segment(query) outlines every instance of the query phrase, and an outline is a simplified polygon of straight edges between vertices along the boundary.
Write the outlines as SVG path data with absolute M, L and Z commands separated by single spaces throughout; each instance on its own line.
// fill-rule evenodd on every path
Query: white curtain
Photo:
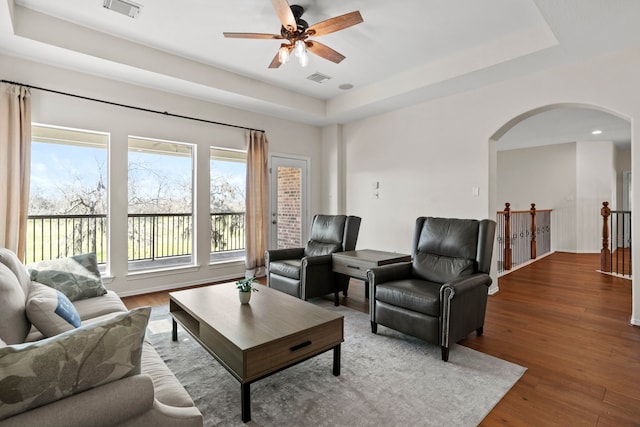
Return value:
M 246 270 L 245 277 L 257 277 L 266 275 L 264 254 L 266 249 L 269 224 L 269 190 L 268 151 L 268 141 L 264 132 L 258 131 L 249 131 L 246 134 L 247 150 L 246 209 L 245 226 Z
M 0 245 L 15 252 L 20 259 L 24 261 L 26 238 L 26 228 L 29 194 L 30 170 L 31 135 L 31 111 L 30 90 L 24 87 L 6 83 L 0 83 L 0 183 Z

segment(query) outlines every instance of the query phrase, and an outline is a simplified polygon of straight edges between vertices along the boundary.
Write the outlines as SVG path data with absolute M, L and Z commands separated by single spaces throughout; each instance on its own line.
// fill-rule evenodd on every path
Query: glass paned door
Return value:
M 275 249 L 302 247 L 306 242 L 307 218 L 307 177 L 308 161 L 304 159 L 275 156 L 271 156 L 271 235 L 270 248 Z

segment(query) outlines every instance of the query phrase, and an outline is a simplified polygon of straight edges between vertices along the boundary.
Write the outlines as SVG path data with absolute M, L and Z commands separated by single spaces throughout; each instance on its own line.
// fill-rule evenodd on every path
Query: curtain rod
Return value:
M 115 106 L 133 109 L 135 110 L 152 113 L 159 114 L 166 116 L 190 120 L 212 124 L 260 132 L 265 133 L 265 130 L 256 129 L 243 126 L 225 123 L 204 119 L 187 116 L 155 110 L 124 104 L 93 98 L 75 94 L 58 91 L 12 81 L 4 80 L 0 80 L 0 82 L 5 83 L 23 86 L 31 89 L 35 89 L 62 95 L 74 97 L 86 100 L 93 101 Z

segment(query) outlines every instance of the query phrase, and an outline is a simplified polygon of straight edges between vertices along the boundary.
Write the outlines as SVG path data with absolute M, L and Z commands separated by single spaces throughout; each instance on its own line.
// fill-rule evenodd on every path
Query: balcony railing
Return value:
M 168 257 L 192 255 L 192 214 L 128 214 L 128 261 L 155 260 Z
M 499 275 L 505 274 L 517 267 L 536 259 L 542 255 L 550 253 L 551 249 L 551 210 L 544 210 L 536 209 L 534 202 L 529 210 L 512 211 L 509 203 L 505 203 L 505 210 L 497 212 L 497 225 L 496 229 L 498 248 L 497 253 L 498 257 L 497 264 Z
M 27 225 L 26 254 L 25 260 L 27 263 L 70 256 L 88 252 L 96 252 L 98 263 L 104 263 L 106 259 L 106 215 L 33 215 L 28 217 Z
M 601 272 L 629 279 L 632 279 L 631 232 L 631 211 L 613 210 L 608 207 L 609 203 L 605 201 L 600 213 L 603 219 L 602 236 L 601 263 Z
M 99 264 L 106 264 L 107 248 L 107 215 L 30 215 L 27 224 L 27 238 L 26 263 L 75 255 L 88 252 L 95 252 Z M 128 260 L 131 262 L 160 260 L 170 258 L 190 256 L 193 252 L 193 218 L 191 214 L 177 213 L 173 214 L 128 214 Z M 245 250 L 244 235 L 245 212 L 232 212 L 232 213 L 211 213 L 211 254 L 223 258 L 225 254 L 240 253 Z

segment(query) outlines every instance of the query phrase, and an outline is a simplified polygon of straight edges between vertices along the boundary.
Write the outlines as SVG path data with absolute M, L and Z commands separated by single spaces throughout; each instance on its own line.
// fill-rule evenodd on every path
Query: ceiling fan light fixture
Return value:
M 301 17 L 304 12 L 304 7 L 297 5 L 289 5 L 288 0 L 272 0 L 272 5 L 281 24 L 280 34 L 251 33 L 237 32 L 223 32 L 224 37 L 231 38 L 285 40 L 290 44 L 283 43 L 267 68 L 274 69 L 287 62 L 288 57 L 292 54 L 298 58 L 301 66 L 306 67 L 309 61 L 308 51 L 336 64 L 344 60 L 345 56 L 325 45 L 308 39 L 310 37 L 315 37 L 336 32 L 364 22 L 359 10 L 352 12 L 326 19 L 311 26 Z M 103 0 L 107 1 L 130 1 L 128 0 Z M 286 46 L 286 50 L 282 46 Z
M 299 58 L 306 54 L 306 48 L 303 41 L 299 40 L 295 42 L 294 53 L 294 55 Z
M 304 41 L 300 40 L 296 40 L 294 47 L 294 54 L 298 59 L 299 63 L 301 67 L 306 67 L 309 63 L 309 58 L 307 50 Z
M 309 63 L 309 57 L 305 48 L 305 52 L 297 59 L 299 59 L 299 63 L 302 68 L 307 67 Z
M 288 62 L 290 57 L 290 50 L 288 46 L 286 45 L 282 45 L 279 50 L 278 55 L 279 61 L 282 65 Z

